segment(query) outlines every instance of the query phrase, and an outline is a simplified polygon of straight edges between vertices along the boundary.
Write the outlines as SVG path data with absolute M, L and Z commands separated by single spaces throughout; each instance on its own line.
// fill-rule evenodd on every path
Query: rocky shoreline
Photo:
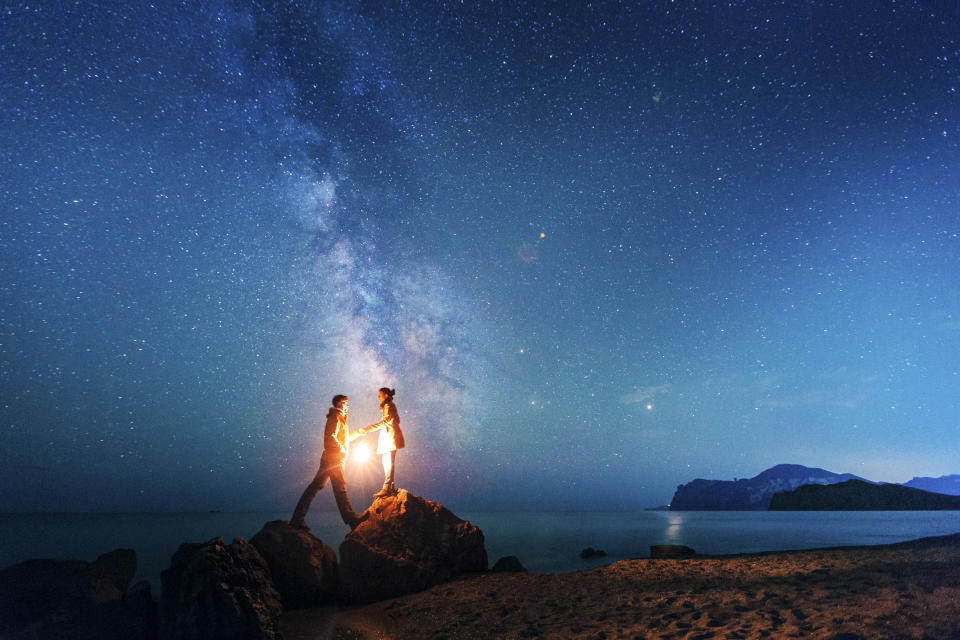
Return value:
M 439 504 L 402 490 L 376 499 L 364 513 L 364 520 L 340 542 L 340 562 L 331 547 L 310 534 L 309 527 L 282 520 L 268 522 L 249 542 L 239 537 L 227 544 L 223 538 L 181 544 L 161 576 L 161 595 L 158 603 L 152 599 L 148 582 L 129 587 L 136 570 L 136 554 L 130 549 L 118 549 L 92 561 L 31 560 L 0 570 L 0 639 L 27 640 L 58 637 L 129 640 L 280 640 L 279 622 L 283 613 L 302 608 L 376 601 L 429 588 L 468 573 L 487 571 L 487 559 L 482 531 Z

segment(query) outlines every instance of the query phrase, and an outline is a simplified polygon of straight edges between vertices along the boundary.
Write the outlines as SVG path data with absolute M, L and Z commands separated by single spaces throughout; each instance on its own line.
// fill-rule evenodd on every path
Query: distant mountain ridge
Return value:
M 678 486 L 670 504 L 670 510 L 768 510 L 772 496 L 779 492 L 790 491 L 800 486 L 810 484 L 825 485 L 854 480 L 870 483 L 870 481 L 851 474 L 838 474 L 822 469 L 793 464 L 780 464 L 764 471 L 752 478 L 729 481 L 717 480 L 696 479 L 689 483 Z
M 790 491 L 776 493 L 772 498 L 769 509 L 773 511 L 796 510 L 960 510 L 960 496 L 940 494 L 896 484 L 876 484 L 858 480 L 849 480 L 844 482 L 827 485 L 804 485 Z
M 937 477 L 915 477 L 902 485 L 908 487 L 948 495 L 960 495 L 960 475 L 954 474 Z

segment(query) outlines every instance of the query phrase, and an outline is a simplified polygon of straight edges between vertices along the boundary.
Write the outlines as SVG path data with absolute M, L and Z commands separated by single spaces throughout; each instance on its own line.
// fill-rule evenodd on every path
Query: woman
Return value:
M 400 428 L 400 422 L 398 412 L 393 400 L 396 390 L 385 387 L 378 390 L 378 400 L 382 415 L 381 421 L 358 430 L 358 433 L 366 433 L 382 429 L 378 439 L 377 454 L 380 454 L 385 476 L 384 486 L 377 493 L 373 494 L 375 498 L 396 494 L 396 488 L 394 482 L 396 458 L 397 451 L 405 446 L 403 434 Z

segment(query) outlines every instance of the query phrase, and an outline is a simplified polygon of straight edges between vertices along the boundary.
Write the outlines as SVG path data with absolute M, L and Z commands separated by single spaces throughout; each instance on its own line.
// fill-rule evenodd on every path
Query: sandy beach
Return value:
M 836 640 L 911 639 L 924 640 L 960 638 L 960 538 L 960 534 L 892 545 L 673 559 L 630 559 L 597 569 L 558 574 L 486 574 L 437 587 L 418 593 L 361 607 L 294 611 L 285 615 L 280 627 L 286 640 L 344 639 L 373 640 L 504 638 L 621 639 L 689 639 L 832 638 Z

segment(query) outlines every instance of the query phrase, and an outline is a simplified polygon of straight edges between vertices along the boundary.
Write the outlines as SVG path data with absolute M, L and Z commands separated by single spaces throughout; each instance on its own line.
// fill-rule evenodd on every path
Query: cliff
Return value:
M 954 474 L 937 477 L 915 477 L 911 480 L 903 484 L 903 486 L 941 494 L 952 495 L 960 495 L 960 475 Z
M 826 485 L 854 479 L 864 480 L 850 474 L 838 474 L 817 468 L 810 468 L 800 465 L 781 464 L 766 470 L 752 478 L 729 481 L 696 479 L 689 483 L 678 486 L 670 505 L 670 510 L 766 510 L 769 506 L 770 500 L 775 493 L 791 490 L 803 485 L 811 484 Z
M 930 492 L 894 484 L 883 484 L 877 485 L 859 480 L 848 481 L 827 486 L 821 485 L 809 485 L 799 487 L 791 491 L 778 493 L 772 497 L 769 510 L 960 510 L 960 496 L 952 496 Z

